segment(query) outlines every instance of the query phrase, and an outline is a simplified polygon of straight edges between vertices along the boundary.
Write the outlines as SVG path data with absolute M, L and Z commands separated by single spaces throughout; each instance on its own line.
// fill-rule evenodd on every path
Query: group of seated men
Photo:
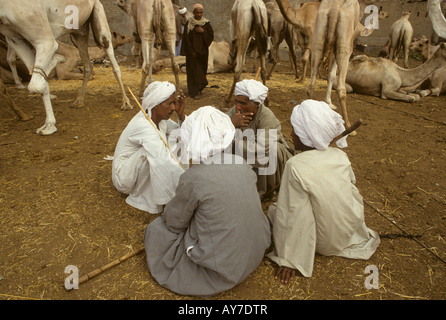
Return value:
M 176 96 L 176 87 L 168 82 L 153 82 L 145 90 L 141 108 L 123 131 L 116 146 L 112 168 L 112 181 L 117 190 L 128 195 L 125 202 L 136 208 L 159 216 L 147 226 L 144 236 L 144 244 L 149 271 L 156 281 L 165 288 L 182 295 L 209 297 L 232 288 L 243 281 L 259 266 L 265 255 L 278 265 L 276 276 L 283 284 L 293 279 L 297 271 L 307 278 L 312 276 L 315 253 L 357 259 L 369 259 L 379 245 L 379 235 L 365 225 L 362 197 L 355 185 L 355 177 L 346 153 L 329 144 L 345 131 L 343 118 L 323 102 L 308 99 L 294 107 L 291 116 L 293 149 L 286 141 L 281 131 L 281 123 L 264 103 L 269 89 L 256 80 L 242 80 L 235 85 L 235 106 L 225 113 L 212 106 L 202 107 L 185 116 L 185 95 Z M 261 198 L 280 186 L 277 202 L 270 206 L 266 215 L 262 209 Z M 335 141 L 339 148 L 347 147 L 346 137 Z M 175 111 L 178 123 L 170 118 Z

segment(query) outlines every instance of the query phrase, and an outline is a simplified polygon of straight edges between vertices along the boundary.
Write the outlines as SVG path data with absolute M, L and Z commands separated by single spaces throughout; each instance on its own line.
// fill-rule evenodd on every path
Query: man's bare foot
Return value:
M 289 280 L 293 280 L 296 274 L 296 271 L 297 270 L 282 266 L 278 268 L 275 275 L 275 279 L 280 279 L 281 282 L 285 284 L 287 284 Z

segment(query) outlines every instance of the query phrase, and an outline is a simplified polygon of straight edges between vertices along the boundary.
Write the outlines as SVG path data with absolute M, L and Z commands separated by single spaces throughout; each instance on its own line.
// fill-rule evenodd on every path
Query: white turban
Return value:
M 267 96 L 268 90 L 269 89 L 260 82 L 252 79 L 248 79 L 250 80 L 243 80 L 237 83 L 236 82 L 235 91 L 235 95 L 241 95 L 246 96 L 251 100 L 259 103 L 263 103 Z
M 180 14 L 185 14 L 187 12 L 187 8 L 185 7 L 183 7 L 179 9 L 178 12 Z
M 322 101 L 317 101 L 309 99 L 304 101 L 299 105 L 295 106 L 292 112 L 291 121 L 294 131 L 304 145 L 321 150 L 326 150 L 333 139 L 345 131 L 344 122 L 341 116 L 330 108 L 328 104 Z M 347 147 L 346 136 L 336 141 L 336 144 L 341 148 Z
M 158 81 L 153 82 L 145 89 L 142 104 L 143 109 L 147 112 L 148 116 L 151 117 L 151 112 L 152 108 L 167 100 L 176 90 L 176 87 L 172 84 L 166 81 L 162 82 Z
M 192 159 L 194 162 L 199 161 L 205 161 L 211 156 L 226 149 L 233 141 L 235 134 L 235 128 L 229 116 L 215 108 L 211 106 L 204 106 L 191 113 L 182 124 L 181 129 L 181 140 L 185 145 L 185 149 L 188 153 L 188 159 Z

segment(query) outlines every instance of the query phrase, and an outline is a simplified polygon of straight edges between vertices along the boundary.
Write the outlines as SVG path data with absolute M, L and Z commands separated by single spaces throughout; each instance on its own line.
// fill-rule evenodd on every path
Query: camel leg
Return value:
M 279 45 L 277 44 L 275 44 L 273 49 L 273 53 L 274 55 L 272 65 L 269 72 L 268 73 L 266 77 L 269 80 L 274 69 L 277 63 L 278 57 Z
M 116 79 L 120 88 L 123 99 L 123 103 L 120 110 L 132 109 L 133 108 L 128 98 L 123 84 L 122 79 L 120 68 L 116 60 L 113 47 L 112 38 L 105 11 L 102 4 L 98 0 L 93 9 L 93 18 L 91 27 L 96 37 L 100 42 L 106 51 L 106 54 L 109 60 L 112 65 L 113 72 Z M 85 86 L 87 81 L 84 73 L 84 80 Z M 91 70 L 90 68 L 89 72 L 88 77 L 90 76 Z M 87 57 L 88 55 L 88 45 L 87 47 Z
M 246 51 L 247 51 L 250 37 L 247 38 L 238 40 L 236 46 L 237 50 L 236 55 L 236 59 L 234 71 L 234 76 L 232 85 L 229 93 L 226 99 L 225 98 L 225 103 L 228 104 L 231 100 L 234 93 L 236 83 L 240 80 L 243 69 L 245 62 Z
M 311 70 L 310 81 L 307 87 L 307 96 L 312 99 L 315 89 L 316 79 L 321 62 L 323 57 L 325 41 L 328 19 L 322 17 L 323 11 L 322 13 L 318 13 L 316 25 L 313 33 L 313 37 L 311 45 Z
M 139 96 L 142 97 L 144 93 L 146 80 L 148 76 L 150 70 L 149 84 L 152 80 L 152 72 L 151 72 L 153 61 L 153 46 L 154 40 L 151 39 L 147 37 L 143 37 L 142 39 L 141 37 L 141 53 L 143 57 L 143 63 L 141 69 L 141 77 L 139 89 Z
M 89 56 L 88 51 L 88 47 L 89 29 L 84 27 L 84 32 L 81 34 L 73 34 L 72 39 L 75 43 L 76 47 L 78 48 L 81 61 L 84 67 L 83 82 L 76 99 L 72 104 L 71 107 L 84 107 L 84 102 L 86 91 L 87 85 L 91 75 L 92 69 L 92 65 Z
M 165 39 L 169 39 L 166 42 L 168 43 L 168 51 L 171 63 L 172 72 L 173 72 L 175 79 L 176 88 L 176 92 L 178 93 L 180 89 L 179 76 L 179 67 L 176 61 L 175 60 L 175 37 L 170 36 L 170 39 L 169 36 L 170 35 L 166 35 Z
M 6 38 L 7 42 L 8 42 L 7 59 L 8 64 L 11 70 L 12 75 L 17 88 L 20 89 L 24 89 L 26 88 L 18 75 L 16 61 L 17 61 L 17 57 L 15 52 L 12 48 L 8 41 L 8 38 Z
M 332 109 L 337 109 L 337 107 L 332 103 L 331 96 L 333 86 L 336 79 L 337 68 L 337 64 L 336 61 L 333 61 L 331 66 L 330 67 L 328 75 L 327 84 L 327 88 L 326 92 L 325 101 Z M 337 83 L 336 85 L 336 91 L 337 89 Z
M 110 63 L 111 61 L 113 73 L 118 83 L 121 93 L 123 99 L 123 103 L 121 107 L 121 110 L 126 110 L 133 109 L 133 107 L 131 104 L 129 99 L 126 94 L 124 86 L 122 81 L 122 77 L 121 73 L 120 68 L 115 57 L 114 52 L 113 46 L 111 44 L 111 38 L 109 42 L 110 43 L 109 47 L 106 50 L 107 58 L 108 56 Z
M 287 31 L 285 33 L 285 40 L 288 46 L 288 50 L 290 61 L 295 73 L 295 77 L 298 78 L 297 59 L 295 51 L 295 43 L 293 37 L 293 35 L 294 31 L 287 29 Z

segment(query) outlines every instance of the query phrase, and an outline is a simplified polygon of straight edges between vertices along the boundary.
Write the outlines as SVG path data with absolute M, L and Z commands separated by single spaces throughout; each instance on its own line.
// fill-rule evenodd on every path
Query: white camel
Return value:
M 176 30 L 175 14 L 171 0 L 129 0 L 128 7 L 125 11 L 130 13 L 131 18 L 130 27 L 135 29 L 131 31 L 141 40 L 141 52 L 143 60 L 142 69 L 142 75 L 139 90 L 139 96 L 143 95 L 147 77 L 149 83 L 153 81 L 152 74 L 152 67 L 155 60 L 153 50 L 156 42 L 160 46 L 163 41 L 166 45 L 171 62 L 172 70 L 174 74 L 177 91 L 179 90 L 179 68 L 177 63 L 175 63 L 175 52 Z
M 267 79 L 270 79 L 272 73 L 278 61 L 279 46 L 285 39 L 286 43 L 287 43 L 290 61 L 295 73 L 296 78 L 298 78 L 297 59 L 295 50 L 296 44 L 295 37 L 292 25 L 287 22 L 283 16 L 276 2 L 268 2 L 264 5 L 266 5 L 268 16 L 268 29 L 272 44 L 272 52 L 273 60 L 272 65 L 267 75 Z
M 407 68 L 409 67 L 409 53 L 410 45 L 412 41 L 413 32 L 413 28 L 409 20 L 411 13 L 407 11 L 402 13 L 402 17 L 397 20 L 391 25 L 390 30 L 389 38 L 385 48 L 387 52 L 387 58 L 397 63 L 401 49 L 404 49 L 404 67 Z
M 114 56 L 114 51 L 112 46 L 111 35 L 104 9 L 99 0 L 17 0 L 13 1 L 0 1 L 0 32 L 5 35 L 8 43 L 8 49 L 14 50 L 17 55 L 25 64 L 32 74 L 28 87 L 29 92 L 41 94 L 46 112 L 45 124 L 36 131 L 40 135 L 50 135 L 57 131 L 55 118 L 50 98 L 50 92 L 47 80 L 48 74 L 58 63 L 64 60 L 63 56 L 56 53 L 58 46 L 56 39 L 69 33 L 79 50 L 84 67 L 84 76 L 83 83 L 73 106 L 83 106 L 87 83 L 91 73 L 91 64 L 88 54 L 88 46 L 89 30 L 91 29 L 98 44 L 106 49 L 108 57 L 112 65 L 114 74 L 119 84 L 124 102 L 120 109 L 127 109 L 132 108 L 122 83 L 120 68 Z
M 440 0 L 429 0 L 427 5 L 428 9 L 428 14 L 432 24 L 434 30 L 437 35 L 442 38 L 446 38 L 446 19 L 442 12 L 442 10 Z
M 226 105 L 230 103 L 234 91 L 236 82 L 240 80 L 245 62 L 246 54 L 251 38 L 255 37 L 257 48 L 260 58 L 261 78 L 264 85 L 266 81 L 266 56 L 268 37 L 268 20 L 266 7 L 262 0 L 235 0 L 231 12 L 231 23 L 232 37 L 230 47 L 230 53 L 228 61 L 229 65 L 234 65 L 234 79 L 229 93 L 225 101 Z
M 349 86 L 349 92 L 354 92 L 362 94 L 378 96 L 384 99 L 402 100 L 408 102 L 414 102 L 419 100 L 420 96 L 414 93 L 420 85 L 436 71 L 445 66 L 446 62 L 446 43 L 441 43 L 439 48 L 430 59 L 418 67 L 410 69 L 402 68 L 392 61 L 381 57 L 368 57 L 364 55 L 357 56 L 350 61 L 346 81 Z

